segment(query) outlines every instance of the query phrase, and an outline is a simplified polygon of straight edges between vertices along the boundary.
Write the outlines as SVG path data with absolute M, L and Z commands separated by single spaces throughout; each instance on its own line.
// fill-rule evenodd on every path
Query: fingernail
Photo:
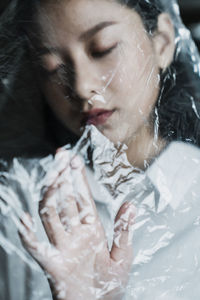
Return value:
M 61 161 L 64 162 L 62 161 L 68 162 L 69 160 L 69 151 L 65 150 L 61 149 L 63 150 L 60 150 L 56 153 L 55 158 L 55 162 L 57 162 L 57 163 Z
M 128 245 L 132 245 L 132 243 L 134 232 L 135 219 L 137 212 L 137 210 L 134 204 L 132 203 L 130 203 L 130 205 L 128 209 L 128 222 L 127 226 L 128 236 Z
M 25 237 L 28 233 L 27 229 L 25 227 L 22 223 L 19 223 L 17 227 L 18 231 L 20 235 Z
M 65 150 L 61 147 L 56 150 L 56 155 L 60 152 L 61 152 Z
M 81 158 L 79 156 L 75 155 L 72 159 L 70 163 L 71 167 L 74 169 L 80 168 L 83 164 Z
M 129 231 L 134 224 L 135 220 L 136 212 L 136 207 L 130 202 L 128 202 L 124 205 L 123 210 L 124 208 L 124 212 L 119 219 L 115 224 L 116 228 L 118 228 L 118 230 Z
M 28 229 L 34 232 L 36 231 L 35 224 L 35 223 L 31 217 L 28 213 L 23 213 L 20 219 L 21 219 L 22 222 L 26 225 Z
M 56 154 L 55 157 L 54 161 L 53 162 L 52 171 L 53 175 L 55 173 L 59 173 L 65 169 L 69 164 L 70 163 L 70 159 L 69 152 L 65 150 L 66 151 L 61 151 Z
M 131 226 L 132 222 L 133 224 L 137 213 L 137 210 L 134 204 L 130 202 L 129 201 L 127 210 L 128 216 L 128 222 Z

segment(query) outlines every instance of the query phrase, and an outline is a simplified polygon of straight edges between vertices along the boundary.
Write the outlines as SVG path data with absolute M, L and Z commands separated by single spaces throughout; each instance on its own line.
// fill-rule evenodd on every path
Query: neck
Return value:
M 151 163 L 160 153 L 164 148 L 166 145 L 166 141 L 158 137 L 154 137 L 152 133 L 150 132 L 149 127 L 143 127 L 136 135 L 135 137 L 131 139 L 127 145 L 128 147 L 127 152 L 127 156 L 129 161 L 133 166 L 143 170 L 145 170 Z

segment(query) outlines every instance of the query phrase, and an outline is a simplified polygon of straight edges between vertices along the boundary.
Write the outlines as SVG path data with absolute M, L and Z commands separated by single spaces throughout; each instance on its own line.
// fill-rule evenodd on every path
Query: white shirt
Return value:
M 133 185 L 132 192 L 127 195 L 125 200 L 133 201 L 137 209 L 133 242 L 134 254 L 134 260 L 129 282 L 124 299 L 129 300 L 200 300 L 200 294 L 200 165 L 200 150 L 187 144 L 174 142 L 157 158 L 138 183 Z M 18 237 L 15 224 L 16 220 L 13 221 L 12 210 L 16 208 L 20 200 L 23 204 L 23 209 L 28 210 L 37 218 L 36 222 L 40 224 L 36 203 L 31 202 L 31 197 L 27 200 L 27 194 L 37 194 L 34 185 L 31 185 L 41 172 L 36 171 L 33 166 L 29 166 L 30 172 L 25 172 L 26 168 L 19 169 L 20 163 L 15 170 L 19 170 L 18 182 L 8 182 L 12 187 L 13 195 L 10 186 L 7 190 L 11 194 L 5 199 L 12 199 L 9 204 L 1 201 L 1 209 L 0 224 L 1 228 L 0 239 L 0 245 L 3 247 L 0 252 L 0 300 L 44 300 L 51 299 L 51 295 L 46 278 L 43 273 L 37 265 L 24 250 Z M 113 216 L 110 205 L 99 197 L 100 194 L 90 174 L 89 179 L 96 201 L 98 211 L 109 240 L 111 246 L 112 240 Z M 39 235 L 42 240 L 46 238 L 41 225 Z M 1 186 L 5 185 L 5 179 Z M 3 192 L 1 188 L 1 198 Z

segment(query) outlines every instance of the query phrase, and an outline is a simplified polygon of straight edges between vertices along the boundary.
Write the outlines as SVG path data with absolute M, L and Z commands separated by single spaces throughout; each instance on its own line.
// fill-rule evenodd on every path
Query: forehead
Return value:
M 129 22 L 134 20 L 136 23 L 140 19 L 136 12 L 120 4 L 116 1 L 112 0 L 60 0 L 56 1 L 48 0 L 43 3 L 38 12 L 38 19 L 40 27 L 45 33 L 52 33 L 56 34 L 62 32 L 69 37 L 73 37 L 81 33 L 79 31 L 85 31 L 95 25 L 101 22 L 110 22 L 110 21 L 118 23 L 123 22 Z

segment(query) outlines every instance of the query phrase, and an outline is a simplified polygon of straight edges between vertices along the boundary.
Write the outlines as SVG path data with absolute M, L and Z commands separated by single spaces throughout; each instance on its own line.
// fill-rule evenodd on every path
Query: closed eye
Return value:
M 94 58 L 98 58 L 96 59 L 101 58 L 102 58 L 107 55 L 109 54 L 117 47 L 118 43 L 116 43 L 116 44 L 109 48 L 105 50 L 101 51 L 93 51 L 92 53 L 92 57 Z
M 46 77 L 51 78 L 53 78 L 55 76 L 61 78 L 59 79 L 64 79 L 65 77 L 65 79 L 69 76 L 70 72 L 70 69 L 65 66 L 65 64 L 58 64 L 55 68 L 51 70 L 47 70 L 46 68 L 43 68 L 43 73 L 45 73 Z
M 60 64 L 56 66 L 57 67 L 51 70 L 49 70 L 45 68 L 43 68 L 43 70 L 48 77 L 50 77 L 58 74 L 60 70 L 63 70 L 64 66 L 64 64 Z

